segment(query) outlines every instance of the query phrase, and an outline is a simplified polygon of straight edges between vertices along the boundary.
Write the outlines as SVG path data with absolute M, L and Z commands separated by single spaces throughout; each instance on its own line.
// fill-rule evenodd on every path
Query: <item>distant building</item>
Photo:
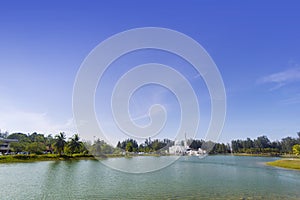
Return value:
M 198 150 L 192 150 L 187 143 L 186 134 L 185 135 L 185 140 L 183 146 L 181 141 L 175 141 L 175 144 L 173 146 L 169 147 L 169 151 L 168 149 L 169 154 L 177 155 L 181 155 L 196 156 L 205 155 L 206 153 L 206 151 L 201 149 L 202 148 L 198 148 Z
M 10 143 L 13 142 L 18 142 L 18 140 L 16 139 L 8 139 L 0 138 L 0 152 L 2 153 L 6 153 L 10 151 Z
M 186 148 L 177 143 L 178 144 L 176 144 L 173 146 L 169 147 L 169 154 L 182 155 L 186 152 Z
M 206 151 L 201 149 L 200 147 L 198 150 L 192 150 L 189 146 L 185 144 L 184 146 L 180 145 L 180 143 L 178 143 L 173 146 L 169 147 L 169 151 L 168 149 L 169 154 L 177 155 L 181 155 L 196 156 L 202 155 L 206 154 Z

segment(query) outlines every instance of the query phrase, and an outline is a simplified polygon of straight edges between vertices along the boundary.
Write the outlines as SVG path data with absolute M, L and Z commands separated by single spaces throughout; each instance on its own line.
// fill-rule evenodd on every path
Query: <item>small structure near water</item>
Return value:
M 0 138 L 0 153 L 4 154 L 9 152 L 10 150 L 10 143 L 13 142 L 18 142 L 18 140 L 16 139 L 10 139 Z

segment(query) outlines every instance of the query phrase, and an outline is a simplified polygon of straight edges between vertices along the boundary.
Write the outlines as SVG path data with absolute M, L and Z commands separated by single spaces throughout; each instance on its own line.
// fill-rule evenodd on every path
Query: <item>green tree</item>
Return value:
M 17 139 L 19 143 L 20 142 L 29 142 L 27 143 L 31 142 L 30 138 L 25 134 L 21 133 L 14 133 L 12 134 L 11 134 L 6 138 L 11 139 Z
M 298 144 L 297 144 L 293 146 L 293 153 L 297 155 L 300 155 L 300 145 Z
M 255 141 L 254 139 L 254 146 L 257 148 L 261 149 L 265 148 L 269 148 L 270 146 L 270 140 L 266 137 L 268 136 L 262 136 L 258 137 Z
M 133 150 L 133 146 L 131 142 L 127 142 L 125 150 L 128 152 L 132 152 Z
M 46 149 L 46 145 L 44 143 L 38 142 L 33 142 L 29 143 L 26 147 L 26 151 L 31 152 L 29 153 L 42 154 Z
M 283 138 L 281 142 L 282 149 L 283 153 L 292 153 L 292 149 L 293 145 L 295 145 L 297 143 L 296 139 L 289 137 L 285 137 L 287 138 Z
M 114 148 L 108 144 L 106 144 L 106 143 L 102 145 L 102 153 L 106 154 L 110 154 L 114 152 Z
M 21 152 L 26 151 L 26 146 L 30 143 L 22 142 L 12 142 L 10 145 L 10 147 L 11 151 L 16 152 Z
M 53 144 L 55 143 L 55 139 L 53 138 L 51 134 L 49 134 L 45 139 L 45 143 L 47 151 L 53 153 Z
M 155 151 L 157 151 L 162 148 L 162 146 L 160 142 L 158 141 L 160 140 L 154 140 L 152 144 L 152 149 Z
M 72 154 L 75 153 L 79 153 L 82 146 L 82 142 L 81 142 L 78 134 L 74 134 L 72 138 L 70 138 L 70 141 L 68 143 L 68 147 L 70 151 Z
M 101 146 L 103 143 L 104 142 L 99 139 L 97 139 L 92 146 L 92 151 L 94 155 L 99 156 L 102 154 L 102 150 Z
M 7 136 L 8 139 L 16 139 L 19 141 L 17 142 L 12 142 L 10 145 L 11 151 L 16 152 L 21 152 L 26 151 L 27 146 L 31 143 L 31 141 L 29 137 L 28 136 L 28 135 L 21 133 L 14 133 Z
M 137 152 L 139 147 L 137 141 L 132 139 L 128 139 L 126 140 L 121 142 L 117 144 L 117 147 L 122 149 L 128 152 Z
M 117 146 L 117 148 L 121 148 L 121 145 L 120 141 L 118 141 Z
M 61 132 L 61 133 L 55 136 L 56 141 L 55 141 L 54 145 L 59 155 L 61 156 L 64 151 L 64 148 L 66 143 L 65 139 L 66 139 L 65 133 Z
M 39 134 L 35 132 L 30 135 L 28 135 L 28 136 L 32 143 L 33 142 L 38 142 L 45 143 L 46 139 L 43 134 Z

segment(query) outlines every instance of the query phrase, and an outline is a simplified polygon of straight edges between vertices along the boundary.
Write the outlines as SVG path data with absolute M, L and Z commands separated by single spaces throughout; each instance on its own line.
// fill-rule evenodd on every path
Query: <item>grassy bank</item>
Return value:
M 296 159 L 296 158 L 294 159 L 284 159 L 278 160 L 271 162 L 269 162 L 265 163 L 270 166 L 279 167 L 285 168 L 292 169 L 300 170 L 300 159 Z
M 139 156 L 162 156 L 161 154 L 157 154 L 153 153 L 149 154 L 137 154 L 130 153 L 126 154 L 102 154 L 96 157 L 92 155 L 82 154 L 64 155 L 60 156 L 57 154 L 49 154 L 37 155 L 33 154 L 27 155 L 12 155 L 0 156 L 0 164 L 3 163 L 24 162 L 46 161 L 50 161 L 69 160 L 99 160 L 109 158 L 115 158 L 122 157 L 129 158 Z
M 254 154 L 244 153 L 234 153 L 231 155 L 238 156 L 248 156 L 263 157 L 273 157 L 288 158 L 293 158 L 298 159 L 296 158 L 300 159 L 300 156 L 298 156 L 294 154 L 281 154 L 265 153 Z
M 71 160 L 90 159 L 96 159 L 91 155 L 78 154 L 68 155 L 64 155 L 60 156 L 57 154 L 50 154 L 38 155 L 33 154 L 29 155 L 12 155 L 0 156 L 0 163 L 4 163 L 21 162 L 27 162 L 42 161 L 61 160 Z
M 253 152 L 253 154 L 245 153 L 233 153 L 234 156 L 246 156 L 261 157 L 277 157 L 281 156 L 279 154 L 265 153 L 254 154 Z

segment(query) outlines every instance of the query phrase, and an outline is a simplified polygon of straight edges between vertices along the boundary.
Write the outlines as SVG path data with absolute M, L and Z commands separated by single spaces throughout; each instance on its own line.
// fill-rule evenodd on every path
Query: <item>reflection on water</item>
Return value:
M 110 198 L 119 199 L 153 199 L 157 198 L 170 199 L 197 199 L 202 198 L 237 199 L 241 198 L 266 199 L 300 199 L 300 171 L 287 170 L 265 166 L 264 163 L 268 161 L 275 160 L 275 158 L 249 157 L 219 156 L 210 156 L 203 159 L 199 159 L 195 157 L 183 157 L 173 164 L 166 168 L 155 172 L 143 174 L 130 174 L 117 171 L 109 168 L 99 161 L 88 160 L 74 161 L 52 161 L 29 163 L 0 164 L 0 199 L 106 199 Z M 104 162 L 116 162 L 119 164 L 131 162 L 133 167 L 143 167 L 143 163 L 155 162 L 158 159 L 167 159 L 167 157 L 143 157 L 142 159 L 137 157 L 129 159 L 123 158 L 116 158 L 108 159 Z

